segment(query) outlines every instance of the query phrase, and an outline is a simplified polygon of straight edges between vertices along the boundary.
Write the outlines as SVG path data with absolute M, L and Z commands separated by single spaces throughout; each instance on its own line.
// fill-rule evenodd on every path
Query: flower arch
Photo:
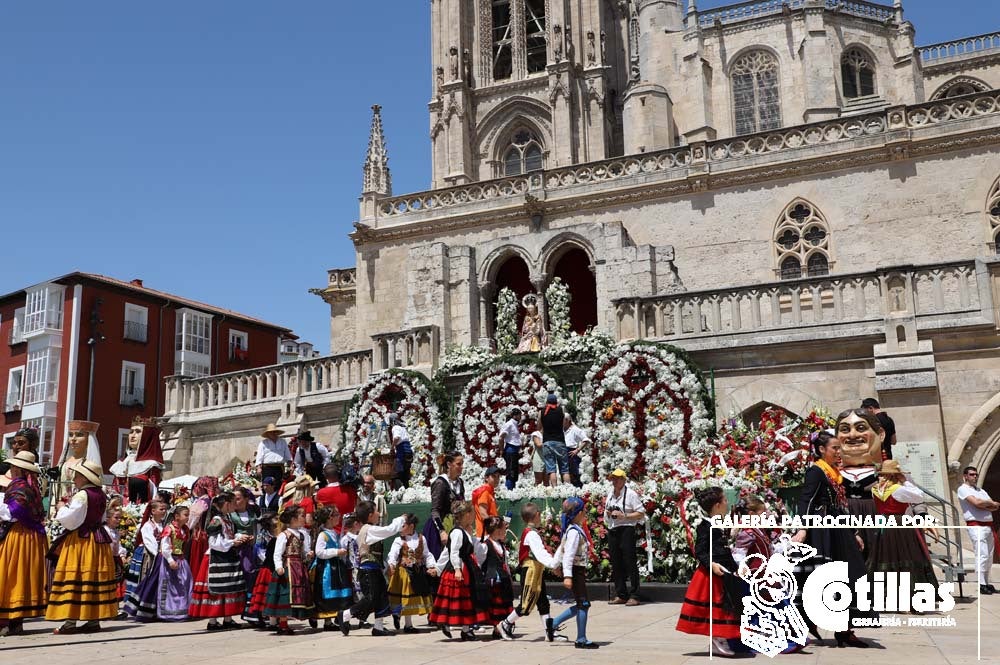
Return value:
M 590 456 L 582 459 L 581 474 L 597 480 L 616 468 L 622 468 L 635 480 L 667 478 L 686 466 L 685 461 L 692 456 L 703 456 L 709 447 L 708 439 L 713 429 L 711 398 L 699 372 L 679 348 L 645 342 L 622 344 L 592 366 L 587 375 L 580 401 L 580 411 L 591 432 L 594 443 Z
M 465 453 L 464 476 L 467 482 L 479 483 L 485 469 L 492 464 L 502 465 L 503 461 L 499 433 L 514 406 L 520 408 L 523 414 L 522 433 L 526 436 L 532 430 L 549 391 L 560 388 L 557 379 L 540 365 L 501 363 L 485 369 L 467 384 L 455 406 L 454 436 L 457 449 Z M 522 472 L 530 467 L 530 450 L 525 446 L 520 461 Z
M 378 446 L 385 448 L 388 444 L 388 430 L 383 427 L 391 410 L 399 413 L 409 433 L 414 456 L 412 475 L 414 484 L 429 483 L 435 475 L 435 458 L 444 442 L 441 414 L 431 395 L 431 384 L 427 378 L 416 372 L 394 369 L 372 377 L 359 389 L 348 408 L 348 415 L 343 430 L 343 444 L 339 455 L 358 465 L 366 455 L 376 451 Z

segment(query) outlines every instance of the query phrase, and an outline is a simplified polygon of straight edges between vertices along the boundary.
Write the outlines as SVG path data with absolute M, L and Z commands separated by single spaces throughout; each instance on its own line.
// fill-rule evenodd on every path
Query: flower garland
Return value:
M 683 359 L 681 351 L 668 346 L 641 342 L 620 345 L 592 366 L 587 374 L 580 400 L 580 411 L 595 443 L 590 454 L 582 459 L 581 473 L 590 478 L 600 479 L 616 468 L 622 468 L 634 479 L 663 479 L 679 473 L 686 476 L 687 458 L 709 451 L 708 438 L 714 427 L 706 388 L 698 372 Z
M 499 292 L 496 304 L 496 349 L 501 355 L 513 353 L 518 343 L 518 331 L 517 327 L 518 315 L 518 300 L 516 295 L 509 287 L 503 287 Z
M 380 450 L 389 450 L 389 432 L 385 425 L 390 412 L 398 412 L 409 434 L 414 457 L 411 469 L 414 483 L 430 482 L 435 474 L 435 457 L 440 451 L 443 439 L 439 409 L 432 398 L 429 381 L 419 373 L 403 370 L 390 370 L 371 378 L 360 388 L 350 406 L 346 423 L 343 428 L 343 445 L 337 456 L 348 459 L 357 466 L 370 462 L 370 456 Z
M 504 466 L 500 431 L 515 406 L 521 409 L 523 415 L 522 432 L 526 438 L 534 427 L 548 392 L 559 388 L 556 379 L 537 366 L 502 363 L 487 368 L 466 385 L 455 407 L 454 437 L 457 449 L 464 451 L 466 457 L 463 475 L 467 483 L 480 483 L 484 470 L 491 465 Z M 522 472 L 530 467 L 530 449 L 524 447 L 520 461 Z M 530 484 L 530 479 L 522 475 L 522 482 Z
M 486 347 L 457 344 L 447 347 L 438 369 L 438 376 L 447 376 L 465 371 L 477 371 L 484 366 L 489 364 L 496 359 L 496 354 Z
M 549 335 L 550 345 L 558 345 L 562 343 L 569 337 L 571 328 L 570 309 L 571 295 L 567 286 L 560 278 L 556 276 L 545 291 L 545 296 L 549 325 Z

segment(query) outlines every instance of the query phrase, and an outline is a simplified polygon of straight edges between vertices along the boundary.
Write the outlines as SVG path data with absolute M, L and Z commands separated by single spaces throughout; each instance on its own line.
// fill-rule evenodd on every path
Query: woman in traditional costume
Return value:
M 388 563 L 390 572 L 388 589 L 390 606 L 394 617 L 395 627 L 399 629 L 400 616 L 405 620 L 404 633 L 413 633 L 417 631 L 412 625 L 412 617 L 416 615 L 426 615 L 430 613 L 433 604 L 430 577 L 436 575 L 436 560 L 429 550 L 423 535 L 415 532 L 419 519 L 416 515 L 407 514 L 405 523 L 398 538 L 394 541 L 388 556 Z
M 868 562 L 868 572 L 888 572 L 909 573 L 910 579 L 909 589 L 911 599 L 915 583 L 928 583 L 936 589 L 938 584 L 930 559 L 928 548 L 919 530 L 912 527 L 883 528 L 875 540 Z M 878 515 L 893 516 L 899 524 L 910 505 L 928 501 L 927 495 L 909 481 L 896 460 L 891 459 L 883 462 L 878 481 L 872 490 Z
M 235 628 L 239 626 L 231 617 L 241 615 L 246 602 L 244 581 L 237 548 L 248 540 L 246 535 L 237 536 L 229 516 L 232 511 L 233 494 L 223 493 L 213 499 L 208 523 L 205 528 L 208 537 L 209 553 L 203 557 L 194 581 L 189 616 L 193 618 L 210 618 L 206 628 L 211 631 Z M 220 625 L 218 618 L 225 619 Z
M 155 593 L 157 588 L 157 581 L 153 580 L 145 585 L 146 597 L 140 600 L 140 586 L 151 576 L 156 577 L 158 572 L 156 563 L 165 518 L 168 510 L 167 504 L 157 499 L 147 504 L 139 529 L 136 547 L 125 574 L 126 588 L 124 611 L 129 616 L 146 620 L 154 619 L 156 615 Z
M 431 484 L 431 510 L 430 517 L 422 531 L 430 553 L 437 559 L 447 544 L 449 531 L 453 522 L 450 518 L 453 504 L 464 500 L 464 484 L 461 476 L 464 465 L 464 457 L 458 453 L 447 453 L 439 458 L 440 474 Z
M 734 577 L 737 567 L 728 543 L 728 534 L 726 530 L 717 529 L 715 533 L 711 533 L 711 517 L 726 515 L 730 509 L 723 489 L 716 487 L 709 487 L 696 492 L 696 500 L 706 517 L 696 526 L 695 554 L 698 564 L 686 591 L 676 628 L 680 632 L 708 636 L 710 632 L 709 621 L 711 617 L 713 649 L 714 654 L 730 657 L 736 656 L 740 651 L 740 613 L 742 608 L 736 606 L 734 594 L 726 592 L 727 584 L 731 590 L 740 581 Z
M 324 630 L 335 630 L 334 619 L 340 611 L 353 605 L 353 584 L 350 568 L 347 562 L 348 550 L 341 543 L 341 537 L 338 531 L 342 519 L 335 505 L 319 507 L 315 514 L 315 518 L 322 526 L 316 538 L 314 566 L 314 584 L 313 597 L 316 607 L 316 619 L 324 619 Z
M 234 490 L 233 512 L 229 516 L 237 536 L 247 536 L 246 540 L 236 550 L 239 557 L 244 579 L 246 595 L 246 606 L 243 613 L 243 619 L 251 620 L 250 602 L 259 567 L 259 563 L 256 555 L 255 548 L 258 532 L 258 520 L 260 513 L 253 494 L 250 490 L 244 487 L 239 487 Z
M 39 441 L 38 434 L 38 430 L 33 428 L 23 428 L 18 430 L 10 440 L 10 457 L 14 457 L 21 452 L 28 452 L 32 453 L 37 461 L 38 455 L 37 451 Z M 8 469 L 7 472 L 0 476 L 0 493 L 2 493 L 14 477 L 12 469 Z
M 9 479 L 0 508 L 0 637 L 23 634 L 23 619 L 44 616 L 46 607 L 45 581 L 46 577 L 45 558 L 47 543 L 44 526 L 44 510 L 37 480 L 39 472 L 34 453 L 22 450 L 9 459 Z
M 840 440 L 825 430 L 813 434 L 812 443 L 816 462 L 807 469 L 798 506 L 798 516 L 836 517 L 849 514 L 848 503 L 839 469 L 842 459 Z M 799 530 L 792 539 L 797 542 L 809 544 L 817 550 L 817 554 L 796 566 L 795 573 L 798 583 L 797 605 L 812 634 L 817 640 L 821 639 L 818 629 L 810 620 L 802 605 L 801 593 L 808 575 L 818 566 L 831 561 L 847 562 L 850 585 L 867 573 L 862 552 L 863 542 L 860 535 L 851 529 L 815 527 Z M 852 630 L 834 633 L 837 646 L 868 648 L 870 644 L 857 638 Z M 864 613 L 857 609 L 855 599 L 850 608 L 850 619 L 875 616 L 870 613 Z
M 77 491 L 58 511 L 55 518 L 67 532 L 53 544 L 50 555 L 57 558 L 45 618 L 49 621 L 64 621 L 55 634 L 90 633 L 101 631 L 100 620 L 115 618 L 118 614 L 114 557 L 109 536 L 103 525 L 107 500 L 102 489 L 103 469 L 94 462 L 84 459 L 73 466 L 73 482 Z M 76 622 L 81 620 L 86 623 L 78 627 Z
M 188 546 L 188 560 L 192 571 L 196 574 L 201 564 L 203 557 L 208 553 L 208 538 L 205 528 L 207 521 L 206 515 L 210 512 L 212 499 L 220 493 L 218 479 L 210 476 L 202 476 L 192 486 L 192 495 L 194 499 L 191 505 L 188 523 L 191 531 Z
M 489 618 L 487 609 L 489 602 L 485 581 L 479 562 L 474 555 L 475 543 L 472 533 L 476 521 L 471 503 L 461 501 L 452 508 L 456 525 L 448 536 L 449 550 L 448 562 L 443 572 L 429 621 L 440 627 L 447 638 L 452 638 L 451 628 L 460 627 L 462 641 L 474 639 L 473 626 L 486 623 Z
M 190 513 L 188 506 L 176 506 L 173 510 L 168 524 L 163 530 L 159 549 L 156 597 L 156 617 L 165 621 L 182 621 L 187 619 L 192 594 L 193 582 L 190 567 L 184 556 L 184 547 L 189 536 L 189 531 L 187 525 Z
M 264 616 L 278 618 L 278 635 L 291 635 L 295 633 L 288 625 L 288 618 L 305 619 L 312 618 L 314 606 L 308 573 L 307 564 L 313 556 L 309 531 L 305 527 L 305 510 L 300 506 L 293 506 L 284 510 L 279 519 L 286 528 L 276 537 L 272 562 L 274 575 L 268 589 Z

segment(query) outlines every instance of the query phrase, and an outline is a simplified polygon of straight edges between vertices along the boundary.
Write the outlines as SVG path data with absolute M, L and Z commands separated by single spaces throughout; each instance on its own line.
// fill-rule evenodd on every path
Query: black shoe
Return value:
M 363 629 L 373 628 L 372 624 L 366 621 L 359 621 L 359 623 L 358 628 Z
M 985 585 L 989 588 L 992 593 L 996 593 L 998 592 L 996 588 L 991 584 L 990 584 Z
M 412 626 L 405 626 L 402 630 L 403 633 L 409 634 L 413 634 L 418 633 L 417 629 L 411 625 Z
M 391 636 L 395 634 L 391 632 L 386 630 L 381 630 L 373 628 L 371 632 L 372 636 L 380 637 L 387 636 Z
M 853 631 L 846 631 L 842 632 L 836 632 L 835 637 L 838 648 L 842 648 L 845 646 L 859 648 L 870 648 L 870 644 L 861 640 L 854 635 Z
M 993 595 L 995 592 L 990 585 L 979 585 L 980 595 Z
M 575 648 L 580 649 L 598 649 L 599 645 L 594 642 L 589 641 L 587 642 L 575 642 Z
M 207 624 L 207 631 L 217 631 L 226 629 L 222 624 L 216 623 L 211 623 L 211 622 Z
M 452 639 L 452 634 L 449 627 L 446 625 L 441 625 L 441 630 L 445 637 L 449 639 Z
M 394 614 L 393 617 L 394 628 L 398 631 L 400 628 L 400 616 Z
M 470 631 L 462 631 L 460 634 L 461 641 L 476 641 L 476 636 Z
M 94 633 L 101 632 L 102 628 L 99 621 L 88 621 L 78 628 L 78 632 L 82 634 L 89 634 Z
M 822 638 L 819 633 L 817 626 L 813 625 L 809 625 L 809 632 L 817 641 L 822 642 Z
M 317 619 L 313 618 L 312 618 L 308 620 L 308 622 L 309 626 L 313 629 L 317 629 L 318 627 L 318 623 Z
M 341 631 L 344 636 L 349 636 L 350 628 L 349 621 L 344 620 L 343 615 L 343 611 L 340 611 L 337 616 L 337 621 L 339 625 Z
M 514 640 L 514 634 L 513 632 L 514 626 L 505 619 L 500 622 L 497 628 L 500 634 L 500 637 L 505 640 Z
M 554 621 L 551 617 L 545 620 L 545 628 L 546 640 L 549 642 L 553 642 L 555 638 L 555 632 Z

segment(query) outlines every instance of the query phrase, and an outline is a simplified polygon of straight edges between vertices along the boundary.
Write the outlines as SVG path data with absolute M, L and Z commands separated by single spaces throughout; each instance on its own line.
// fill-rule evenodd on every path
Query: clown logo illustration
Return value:
M 744 644 L 758 652 L 771 657 L 783 652 L 796 644 L 806 646 L 808 629 L 804 619 L 792 602 L 796 595 L 798 584 L 792 572 L 795 565 L 815 555 L 817 550 L 811 546 L 792 542 L 787 536 L 783 536 L 769 560 L 759 554 L 753 554 L 747 557 L 738 574 L 749 584 L 750 594 L 743 598 L 743 610 L 741 620 L 741 639 Z M 755 559 L 760 563 L 755 569 L 751 566 Z

